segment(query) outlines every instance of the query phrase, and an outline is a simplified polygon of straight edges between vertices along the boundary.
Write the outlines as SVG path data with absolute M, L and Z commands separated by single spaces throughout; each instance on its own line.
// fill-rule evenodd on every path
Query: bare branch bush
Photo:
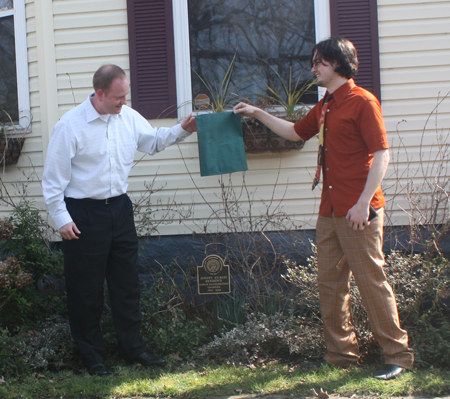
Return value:
M 245 171 L 242 175 L 242 179 L 237 186 L 230 175 L 220 175 L 218 182 L 221 191 L 216 195 L 217 201 L 212 203 L 206 199 L 190 173 L 180 148 L 181 156 L 192 182 L 201 198 L 212 212 L 203 225 L 197 224 L 205 242 L 205 255 L 216 254 L 222 256 L 226 264 L 230 265 L 232 292 L 228 296 L 221 295 L 219 305 L 219 317 L 226 315 L 241 315 L 240 322 L 246 313 L 263 312 L 269 315 L 285 310 L 290 302 L 289 297 L 295 294 L 290 290 L 285 290 L 286 282 L 280 278 L 281 272 L 285 270 L 283 253 L 280 247 L 288 247 L 293 251 L 298 251 L 299 247 L 305 248 L 304 242 L 294 232 L 300 228 L 299 223 L 283 210 L 283 203 L 285 199 L 287 188 L 278 200 L 275 195 L 277 191 L 281 170 L 280 165 L 272 190 L 272 196 L 268 200 L 257 200 L 257 188 L 252 188 L 247 184 Z M 237 320 L 222 320 L 223 324 L 234 324 Z M 255 206 L 260 201 L 260 207 Z
M 206 254 L 216 253 L 222 255 L 226 264 L 231 265 L 231 281 L 234 292 L 232 297 L 244 297 L 248 311 L 263 311 L 267 314 L 273 314 L 286 305 L 287 298 L 284 289 L 284 282 L 279 278 L 283 267 L 283 256 L 274 241 L 282 240 L 290 246 L 295 246 L 295 242 L 289 242 L 292 237 L 291 231 L 295 231 L 298 227 L 291 217 L 283 211 L 282 206 L 285 192 L 280 200 L 275 200 L 274 195 L 277 184 L 275 183 L 271 198 L 267 202 L 263 202 L 263 210 L 259 214 L 255 211 L 254 206 L 256 191 L 251 192 L 246 182 L 244 173 L 240 187 L 235 187 L 230 176 L 226 184 L 222 176 L 219 181 L 221 189 L 219 198 L 221 207 L 213 213 L 220 226 L 220 231 L 214 230 L 214 224 L 205 227 Z
M 175 197 L 169 198 L 164 202 L 160 199 L 154 200 L 155 194 L 163 190 L 166 185 L 156 186 L 156 180 L 158 176 L 157 173 L 150 182 L 144 182 L 144 186 L 146 190 L 142 192 L 139 198 L 133 199 L 133 209 L 137 233 L 141 236 L 150 236 L 159 233 L 158 228 L 160 226 L 170 224 L 176 220 L 183 221 L 189 219 L 193 212 L 193 204 L 185 206 L 176 202 Z
M 20 181 L 12 183 L 8 183 L 0 176 L 0 204 L 8 208 L 12 208 L 12 213 L 16 215 L 23 225 L 31 223 L 30 219 L 30 215 L 28 211 L 23 211 L 28 208 L 33 215 L 33 230 L 47 250 L 52 251 L 52 239 L 57 234 L 57 230 L 49 223 L 43 215 L 44 210 L 38 209 L 35 207 L 33 199 L 30 199 L 29 186 L 39 180 L 35 167 L 32 165 L 31 169 L 19 169 L 23 177 Z
M 407 122 L 403 119 L 396 127 L 399 143 L 396 153 L 393 154 L 391 164 L 394 169 L 394 182 L 391 187 L 385 187 L 388 191 L 392 190 L 393 194 L 388 206 L 392 212 L 397 208 L 404 212 L 407 216 L 409 221 L 407 240 L 411 250 L 422 249 L 428 261 L 438 254 L 443 255 L 439 245 L 450 229 L 450 204 L 449 200 L 450 188 L 449 169 L 450 153 L 450 129 L 442 129 L 438 127 L 439 109 L 443 102 L 449 100 L 449 92 L 437 100 L 437 104 L 429 114 L 422 130 L 419 146 L 419 159 L 415 160 L 408 152 L 408 148 L 399 130 L 400 123 Z M 431 130 L 428 125 L 434 120 L 434 126 L 435 140 L 429 145 Z M 388 211 L 386 217 L 388 225 L 393 225 L 392 217 Z M 402 198 L 406 199 L 406 205 L 402 205 Z M 403 156 L 407 162 L 400 161 Z

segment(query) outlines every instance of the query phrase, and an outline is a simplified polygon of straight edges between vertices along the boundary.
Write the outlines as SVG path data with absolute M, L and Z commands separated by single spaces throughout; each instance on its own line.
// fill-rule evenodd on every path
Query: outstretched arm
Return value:
M 238 103 L 233 109 L 234 113 L 237 113 L 249 117 L 257 119 L 278 135 L 288 140 L 293 141 L 300 141 L 301 137 L 297 135 L 294 129 L 294 123 L 278 118 L 259 108 L 243 103 Z

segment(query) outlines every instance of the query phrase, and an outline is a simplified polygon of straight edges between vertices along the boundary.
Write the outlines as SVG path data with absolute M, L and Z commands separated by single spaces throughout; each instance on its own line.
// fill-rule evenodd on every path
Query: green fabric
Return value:
M 203 114 L 195 117 L 197 126 L 199 155 L 201 176 L 207 176 L 225 174 L 240 171 L 248 170 L 244 145 L 241 119 L 240 115 L 232 112 L 224 112 L 220 113 Z

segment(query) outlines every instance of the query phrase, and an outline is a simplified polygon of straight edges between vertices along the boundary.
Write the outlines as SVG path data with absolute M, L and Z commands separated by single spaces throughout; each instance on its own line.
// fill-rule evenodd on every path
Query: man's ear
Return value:
M 103 100 L 106 95 L 104 90 L 102 89 L 98 89 L 95 94 L 96 94 L 97 98 L 101 101 L 103 101 Z

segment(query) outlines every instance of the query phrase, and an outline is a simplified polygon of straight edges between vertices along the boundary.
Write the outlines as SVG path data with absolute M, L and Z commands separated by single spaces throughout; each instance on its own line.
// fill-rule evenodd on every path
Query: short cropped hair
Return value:
M 314 65 L 314 57 L 317 51 L 317 56 L 329 62 L 338 64 L 335 69 L 335 72 L 348 79 L 355 77 L 358 71 L 358 63 L 357 52 L 352 42 L 344 38 L 338 37 L 331 37 L 331 38 L 321 41 L 313 47 L 311 57 L 311 65 Z
M 125 79 L 126 75 L 122 68 L 116 65 L 112 64 L 107 64 L 109 65 L 104 65 L 97 70 L 94 75 L 93 80 L 93 86 L 96 93 L 101 88 L 107 95 L 112 83 L 116 78 L 120 78 Z

